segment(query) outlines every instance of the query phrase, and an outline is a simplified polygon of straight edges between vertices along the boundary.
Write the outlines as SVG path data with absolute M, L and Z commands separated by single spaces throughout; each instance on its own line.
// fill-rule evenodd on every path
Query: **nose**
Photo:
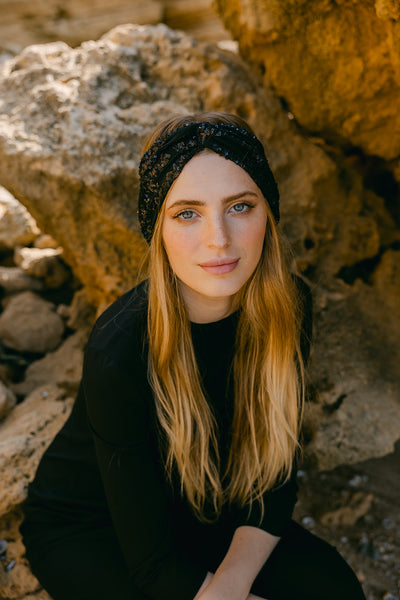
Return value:
M 209 247 L 220 248 L 225 248 L 230 245 L 230 234 L 228 226 L 225 220 L 222 216 L 217 216 L 210 218 L 207 224 L 206 235 L 206 242 Z

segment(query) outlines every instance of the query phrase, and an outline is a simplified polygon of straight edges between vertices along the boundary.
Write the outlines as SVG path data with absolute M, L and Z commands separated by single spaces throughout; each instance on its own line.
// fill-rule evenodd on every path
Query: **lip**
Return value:
M 229 273 L 235 269 L 239 262 L 239 258 L 235 259 L 227 258 L 225 259 L 213 259 L 200 264 L 199 266 L 205 271 L 209 273 L 217 275 L 222 274 Z

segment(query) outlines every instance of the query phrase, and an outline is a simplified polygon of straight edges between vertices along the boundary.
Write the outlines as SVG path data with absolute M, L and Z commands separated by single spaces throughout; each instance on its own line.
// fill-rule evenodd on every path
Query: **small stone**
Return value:
M 24 206 L 11 194 L 4 188 L 0 186 L 0 250 L 11 249 L 18 245 L 30 244 L 40 233 L 35 221 Z
M 2 539 L 0 541 L 0 555 L 4 555 L 6 552 L 8 547 L 8 543 L 6 540 Z
M 368 481 L 368 477 L 369 476 L 356 474 L 353 478 L 349 480 L 348 485 L 351 487 L 359 487 L 362 483 L 366 483 Z
M 35 239 L 34 244 L 33 244 L 35 248 L 42 249 L 57 249 L 61 246 L 60 245 L 53 237 L 47 234 L 41 234 L 40 236 Z
M 27 274 L 20 267 L 8 267 L 0 266 L 0 286 L 8 293 L 14 293 L 28 290 L 35 291 L 41 291 L 44 287 L 43 282 Z
M 7 572 L 10 572 L 14 567 L 16 563 L 16 562 L 13 558 L 8 564 L 4 566 L 4 570 Z
M 63 251 L 62 248 L 52 249 L 54 248 L 17 248 L 14 253 L 14 259 L 16 264 L 29 275 L 43 279 L 47 287 L 52 288 L 57 288 L 64 284 L 69 277 L 69 271 L 60 259 Z
M 395 522 L 393 519 L 389 518 L 384 518 L 382 521 L 382 525 L 385 529 L 390 530 L 394 528 L 395 526 Z
M 361 539 L 359 543 L 358 550 L 359 554 L 376 560 L 380 558 L 380 551 L 368 537 L 366 533 L 363 533 Z
M 302 519 L 302 524 L 306 527 L 310 529 L 314 528 L 315 526 L 315 521 L 312 517 L 308 516 L 307 516 Z
M 13 392 L 9 389 L 0 381 L 0 420 L 5 418 L 11 411 L 15 406 L 17 402 L 16 398 Z M 0 547 L 0 554 L 1 552 L 1 545 Z

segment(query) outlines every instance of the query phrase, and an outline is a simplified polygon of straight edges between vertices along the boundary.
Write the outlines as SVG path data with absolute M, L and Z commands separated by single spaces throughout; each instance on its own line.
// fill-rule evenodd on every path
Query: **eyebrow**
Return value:
M 183 199 L 175 201 L 172 205 L 170 205 L 167 210 L 169 210 L 183 206 L 203 206 L 207 203 L 204 201 L 192 199 Z M 259 196 L 257 193 L 249 190 L 245 190 L 234 195 L 223 198 L 222 203 L 227 204 L 230 202 L 244 197 L 251 196 L 258 198 Z

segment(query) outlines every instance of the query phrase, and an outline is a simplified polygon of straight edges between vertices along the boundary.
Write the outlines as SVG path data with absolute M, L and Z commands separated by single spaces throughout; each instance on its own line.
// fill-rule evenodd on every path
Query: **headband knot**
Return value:
M 220 122 L 215 124 L 207 122 L 186 123 L 186 124 L 170 132 L 166 132 L 157 139 L 143 155 L 139 167 L 140 184 L 138 208 L 138 214 L 141 230 L 147 242 L 150 243 L 159 211 L 168 191 L 187 163 L 194 156 L 203 150 L 208 149 L 233 162 L 245 170 L 259 187 L 270 207 L 277 224 L 279 220 L 279 191 L 265 155 L 264 149 L 257 137 L 245 128 L 228 123 Z

